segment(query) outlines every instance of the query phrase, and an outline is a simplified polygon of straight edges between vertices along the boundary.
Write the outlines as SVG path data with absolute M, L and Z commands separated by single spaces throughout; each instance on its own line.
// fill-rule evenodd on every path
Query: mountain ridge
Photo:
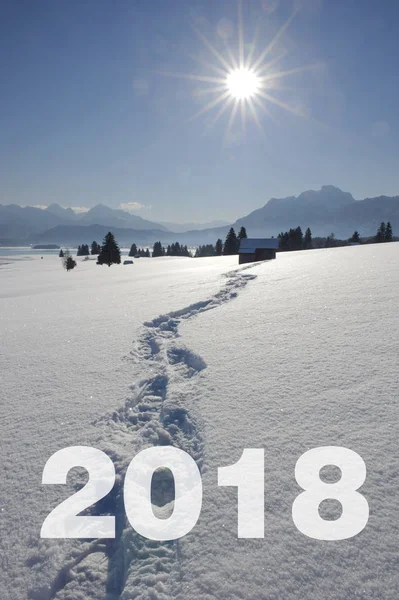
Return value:
M 61 207 L 54 203 L 45 209 L 33 207 L 21 207 L 17 205 L 0 205 L 0 242 L 14 239 L 25 243 L 49 242 L 70 243 L 70 239 L 60 239 L 53 236 L 67 234 L 74 240 L 81 237 L 78 243 L 87 243 L 92 240 L 82 239 L 85 234 L 91 236 L 90 228 L 102 227 L 123 232 L 121 236 L 125 240 L 131 235 L 136 235 L 138 240 L 132 239 L 130 243 L 148 243 L 160 240 L 164 243 L 179 241 L 186 244 L 214 243 L 218 237 L 224 238 L 231 226 L 237 229 L 242 226 L 246 227 L 248 234 L 253 237 L 268 237 L 299 225 L 303 228 L 310 227 L 315 236 L 325 236 L 333 232 L 339 237 L 348 238 L 356 228 L 363 236 L 374 235 L 381 221 L 390 221 L 394 229 L 399 230 L 399 196 L 380 196 L 356 201 L 350 193 L 332 185 L 323 185 L 320 190 L 307 190 L 296 196 L 290 196 L 283 198 L 271 198 L 261 207 L 238 219 L 232 224 L 202 229 L 200 224 L 196 227 L 187 231 L 171 231 L 164 224 L 147 220 L 119 209 L 113 209 L 100 203 L 83 214 L 77 214 L 71 209 Z

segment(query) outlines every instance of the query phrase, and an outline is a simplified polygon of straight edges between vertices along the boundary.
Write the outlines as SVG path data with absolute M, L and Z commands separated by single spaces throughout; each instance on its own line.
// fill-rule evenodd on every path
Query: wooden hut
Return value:
M 276 252 L 279 247 L 279 241 L 277 238 L 263 239 L 246 238 L 241 240 L 239 251 L 239 264 L 275 259 L 276 257 Z

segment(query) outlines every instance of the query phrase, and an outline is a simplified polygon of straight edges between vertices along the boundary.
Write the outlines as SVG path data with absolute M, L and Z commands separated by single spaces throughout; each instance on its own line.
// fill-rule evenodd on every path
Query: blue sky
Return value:
M 0 204 L 47 205 L 54 201 L 64 206 L 91 207 L 100 202 L 115 207 L 130 205 L 144 218 L 177 221 L 233 220 L 264 204 L 271 196 L 282 197 L 327 184 L 336 185 L 358 197 L 399 194 L 398 141 L 399 117 L 399 2 L 382 0 L 243 0 L 244 36 L 248 53 L 257 26 L 259 31 L 254 57 L 263 50 L 290 16 L 296 4 L 301 8 L 264 62 L 285 53 L 285 57 L 273 67 L 273 72 L 315 66 L 279 79 L 280 88 L 271 90 L 277 100 L 306 115 L 306 119 L 267 102 L 268 113 L 257 111 L 262 130 L 249 118 L 244 133 L 240 118 L 236 118 L 228 134 L 229 110 L 212 125 L 219 106 L 190 120 L 215 95 L 200 93 L 211 86 L 205 82 L 163 75 L 167 73 L 219 76 L 209 65 L 222 66 L 196 32 L 200 32 L 225 57 L 227 40 L 234 54 L 238 54 L 236 0 L 35 0 L 2 0 L 0 22 Z

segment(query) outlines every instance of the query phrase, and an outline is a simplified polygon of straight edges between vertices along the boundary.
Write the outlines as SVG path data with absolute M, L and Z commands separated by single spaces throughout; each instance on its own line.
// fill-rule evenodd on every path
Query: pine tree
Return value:
M 226 237 L 226 238 L 223 249 L 223 254 L 226 255 L 232 255 L 237 254 L 239 246 L 239 242 L 236 235 L 234 228 L 230 228 L 230 229 Z
M 386 240 L 386 226 L 384 222 L 381 222 L 380 226 L 377 231 L 377 233 L 374 239 L 375 239 L 375 242 L 379 243 L 387 241 Z
M 165 250 L 162 246 L 161 242 L 159 241 L 154 243 L 152 255 L 153 257 L 157 257 L 164 256 L 165 254 Z
M 243 225 L 240 229 L 240 230 L 237 237 L 240 242 L 243 239 L 247 239 L 248 236 L 247 235 L 246 229 Z
M 303 248 L 303 234 L 302 230 L 300 226 L 298 226 L 294 231 L 293 229 L 292 240 L 292 249 L 295 250 L 299 250 Z
M 71 255 L 69 251 L 70 250 L 66 250 L 63 257 L 63 266 L 67 271 L 71 270 L 75 267 L 77 263 L 76 262 Z
M 182 249 L 178 241 L 170 246 L 170 256 L 181 256 Z
M 208 244 L 208 245 L 199 246 L 196 251 L 195 256 L 196 257 L 206 257 L 215 256 L 216 253 L 215 248 L 212 244 Z
M 107 264 L 109 267 L 113 264 L 120 264 L 121 260 L 121 253 L 118 245 L 112 233 L 108 232 L 104 239 L 100 254 L 99 255 L 97 260 L 97 264 Z
M 64 253 L 61 247 L 59 254 L 59 257 L 63 258 L 64 257 Z
M 308 227 L 305 232 L 305 234 L 303 242 L 303 248 L 306 249 L 311 249 L 313 248 L 312 239 L 312 234 L 310 228 Z
M 289 250 L 289 236 L 288 232 L 282 232 L 278 235 L 279 245 L 279 249 L 283 251 Z
M 388 242 L 392 242 L 393 238 L 393 234 L 392 227 L 390 222 L 388 222 L 386 226 L 385 233 L 385 241 Z
M 282 232 L 278 235 L 279 245 L 279 250 L 300 250 L 304 248 L 312 248 L 312 238 L 310 229 L 308 228 L 306 232 L 305 239 L 304 238 L 301 227 L 299 226 L 295 229 L 291 228 L 288 232 Z M 305 247 L 305 243 L 307 244 Z
M 347 241 L 354 243 L 360 243 L 360 236 L 357 230 L 353 233 L 352 237 Z
M 215 245 L 215 254 L 218 256 L 222 255 L 223 249 L 223 243 L 221 239 L 219 238 L 218 238 Z
M 328 236 L 327 236 L 325 244 L 325 248 L 335 247 L 336 246 L 336 242 L 335 235 L 336 234 L 332 233 Z
M 129 257 L 135 257 L 137 254 L 138 253 L 136 244 L 134 242 L 131 246 L 129 253 Z
M 98 255 L 101 251 L 101 246 L 95 241 L 93 241 L 91 245 L 91 255 Z
M 90 254 L 89 250 L 89 246 L 85 244 L 80 245 L 82 246 L 78 246 L 77 252 L 77 256 L 85 256 Z

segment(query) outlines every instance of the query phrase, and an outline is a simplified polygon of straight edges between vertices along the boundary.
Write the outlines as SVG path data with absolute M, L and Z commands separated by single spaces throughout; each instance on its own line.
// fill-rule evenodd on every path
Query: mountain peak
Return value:
M 101 203 L 100 203 L 90 208 L 88 212 L 89 213 L 94 213 L 102 211 L 103 212 L 109 212 L 113 210 L 109 207 Z
M 346 205 L 356 201 L 349 192 L 345 192 L 333 185 L 323 185 L 320 190 L 306 190 L 296 197 L 296 202 L 301 202 L 321 204 L 329 208 L 334 208 Z
M 333 193 L 331 192 L 346 193 L 336 186 L 332 185 L 323 185 L 320 191 L 322 192 L 324 192 Z
M 72 219 L 76 219 L 77 217 L 75 212 L 70 208 L 64 208 L 57 203 L 52 203 L 44 210 L 47 212 L 60 218 L 69 220 Z

